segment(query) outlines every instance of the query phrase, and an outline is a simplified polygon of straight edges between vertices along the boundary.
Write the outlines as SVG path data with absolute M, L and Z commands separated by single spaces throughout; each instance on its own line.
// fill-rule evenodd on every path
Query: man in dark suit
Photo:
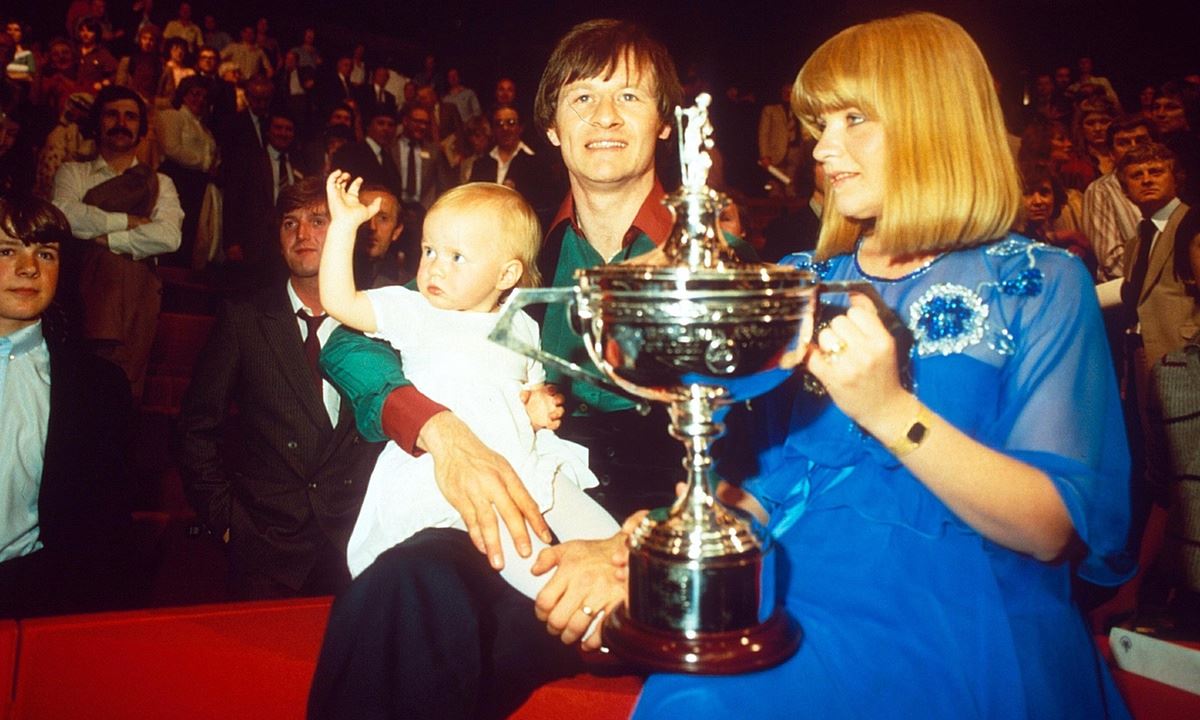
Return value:
M 345 558 L 346 546 L 366 488 L 366 483 L 381 445 L 367 443 L 358 436 L 350 409 L 341 407 L 339 393 L 319 375 L 315 362 L 319 348 L 338 323 L 323 314 L 317 288 L 319 264 L 329 217 L 322 180 L 310 178 L 282 189 L 275 213 L 278 243 L 290 275 L 286 282 L 266 284 L 249 297 L 225 303 L 197 366 L 180 414 L 181 465 L 187 495 L 207 529 L 227 544 L 233 595 L 248 599 L 336 593 L 350 581 Z
M 131 558 L 127 544 L 130 519 L 124 457 L 133 411 L 128 384 L 119 367 L 81 351 L 66 332 L 64 303 L 54 301 L 64 254 L 74 242 L 66 219 L 56 208 L 40 199 L 0 199 L 0 405 L 0 507 L 0 618 L 108 609 L 120 601 L 128 579 L 123 570 Z
M 431 115 L 421 104 L 407 104 L 403 111 L 403 133 L 396 143 L 396 162 L 401 176 L 401 203 L 418 203 L 427 211 L 440 194 L 454 185 L 453 172 L 446 160 L 440 145 L 430 139 Z
M 357 89 L 351 83 L 349 78 L 353 63 L 351 57 L 339 57 L 336 62 L 333 73 L 328 73 L 322 78 L 318 78 L 318 113 L 326 114 L 338 105 L 345 104 L 359 112 Z
M 364 117 L 364 141 L 345 144 L 332 157 L 332 168 L 343 170 L 355 177 L 362 177 L 365 182 L 384 186 L 398 198 L 401 190 L 401 179 L 398 167 L 392 155 L 396 140 L 396 123 L 394 115 L 384 106 L 373 106 Z
M 389 113 L 395 118 L 398 108 L 396 96 L 387 90 L 386 86 L 389 80 L 389 69 L 382 64 L 374 68 L 371 73 L 371 82 L 365 84 L 358 90 L 359 98 L 359 108 L 366 122 L 367 116 L 372 115 L 379 109 Z
M 434 141 L 440 143 L 451 135 L 460 132 L 463 124 L 463 120 L 457 106 L 453 103 L 441 101 L 433 86 L 426 85 L 417 88 L 416 100 L 430 115 L 431 119 L 430 136 Z

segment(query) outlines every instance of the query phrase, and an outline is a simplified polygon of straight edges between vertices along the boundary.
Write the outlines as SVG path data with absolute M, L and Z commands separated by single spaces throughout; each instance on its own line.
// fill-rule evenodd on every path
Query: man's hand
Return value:
M 151 223 L 151 219 L 143 216 L 131 215 L 127 215 L 127 230 L 133 230 L 137 227 Z
M 556 430 L 561 426 L 561 421 L 564 414 L 564 396 L 552 385 L 546 385 L 542 384 L 521 392 L 521 399 L 524 404 L 527 414 L 535 430 L 545 429 Z
M 550 531 L 537 506 L 520 479 L 502 456 L 485 446 L 459 418 L 447 411 L 433 416 L 421 430 L 417 444 L 433 456 L 435 479 L 444 497 L 460 514 L 476 547 L 487 556 L 491 565 L 499 571 L 504 564 L 499 535 L 498 514 L 508 528 L 518 552 L 527 558 L 532 550 L 526 524 L 546 543 L 553 541 Z
M 588 651 L 600 648 L 603 617 L 612 612 L 626 599 L 626 588 L 623 569 L 628 559 L 627 535 L 622 531 L 607 539 L 590 541 L 570 541 L 544 549 L 531 569 L 532 574 L 541 575 L 557 567 L 553 576 L 538 594 L 534 605 L 538 619 L 546 623 L 547 632 L 559 636 L 564 645 L 582 640 L 581 647 Z

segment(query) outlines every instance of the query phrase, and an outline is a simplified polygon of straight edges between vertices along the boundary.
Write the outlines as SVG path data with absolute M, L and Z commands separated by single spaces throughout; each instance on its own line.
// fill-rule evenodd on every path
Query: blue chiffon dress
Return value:
M 1044 563 L 991 542 L 966 525 L 878 443 L 825 398 L 791 384 L 755 402 L 751 420 L 756 470 L 744 484 L 772 514 L 768 529 L 774 539 L 778 597 L 805 631 L 799 652 L 777 668 L 736 676 L 655 675 L 649 678 L 633 715 L 638 718 L 710 717 L 767 718 L 1125 718 L 1129 715 L 1070 596 L 1072 572 L 1096 584 L 1115 585 L 1131 576 L 1134 564 L 1126 551 L 1129 460 L 1115 378 L 1093 286 L 1082 263 L 1064 251 L 1013 234 L 996 242 L 945 254 L 902 279 L 882 279 L 865 274 L 852 254 L 813 264 L 807 255 L 792 255 L 783 262 L 814 269 L 825 280 L 869 280 L 914 333 L 910 384 L 920 399 L 938 415 L 984 444 L 1044 471 L 1057 487 L 1085 550 L 1075 562 Z

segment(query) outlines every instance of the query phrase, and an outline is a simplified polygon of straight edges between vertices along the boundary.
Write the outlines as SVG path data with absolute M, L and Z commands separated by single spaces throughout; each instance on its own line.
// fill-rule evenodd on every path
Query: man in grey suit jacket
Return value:
M 429 137 L 432 119 L 428 110 L 418 104 L 410 103 L 404 107 L 402 119 L 403 132 L 395 144 L 395 158 L 401 181 L 401 202 L 406 203 L 420 203 L 427 211 L 440 194 L 454 185 L 453 174 L 439 144 Z
M 337 323 L 323 314 L 317 289 L 318 270 L 329 215 L 322 181 L 312 177 L 282 190 L 274 212 L 279 244 L 290 275 L 286 282 L 266 285 L 247 298 L 226 302 L 193 375 L 180 418 L 183 475 L 188 498 L 209 530 L 227 544 L 233 595 L 246 599 L 335 593 L 350 581 L 344 554 L 380 446 L 360 439 L 349 408 L 342 408 L 337 390 L 322 379 L 312 361 Z

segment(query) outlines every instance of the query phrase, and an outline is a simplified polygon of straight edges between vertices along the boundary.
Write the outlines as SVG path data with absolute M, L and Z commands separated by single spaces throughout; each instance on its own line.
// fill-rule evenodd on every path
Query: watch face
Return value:
M 927 431 L 926 426 L 920 422 L 914 422 L 912 426 L 910 427 L 906 436 L 909 441 L 915 445 L 921 443 L 925 436 Z

